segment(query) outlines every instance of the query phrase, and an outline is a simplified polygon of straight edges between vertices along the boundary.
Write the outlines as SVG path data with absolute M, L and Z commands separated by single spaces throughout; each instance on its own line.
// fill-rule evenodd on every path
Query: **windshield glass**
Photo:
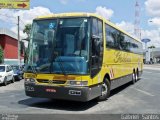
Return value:
M 13 65 L 15 66 L 11 66 L 13 70 L 14 73 L 20 72 L 20 70 L 21 70 L 19 66 Z
M 28 70 L 44 73 L 57 73 L 78 74 L 84 74 L 88 73 L 89 46 L 89 40 L 90 36 L 89 27 L 89 22 L 88 18 L 66 18 L 64 19 L 58 19 L 42 20 L 38 20 L 33 22 L 31 37 L 30 44 L 30 49 L 28 65 Z
M 19 68 L 19 66 L 11 66 L 13 70 L 18 70 Z
M 0 66 L 0 72 L 5 72 L 5 66 Z

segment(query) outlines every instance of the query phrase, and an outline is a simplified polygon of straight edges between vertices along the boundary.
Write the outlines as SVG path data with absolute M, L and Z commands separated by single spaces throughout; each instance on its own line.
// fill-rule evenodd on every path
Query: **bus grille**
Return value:
M 66 81 L 56 80 L 48 80 L 42 79 L 38 79 L 36 80 L 40 83 L 44 83 L 55 84 L 65 84 Z

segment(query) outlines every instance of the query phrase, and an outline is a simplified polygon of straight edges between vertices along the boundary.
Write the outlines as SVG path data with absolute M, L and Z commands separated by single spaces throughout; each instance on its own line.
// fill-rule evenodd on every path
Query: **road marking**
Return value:
M 144 67 L 144 70 L 158 70 L 159 72 L 160 68 L 152 67 Z
M 153 97 L 154 95 L 150 93 L 143 90 L 136 88 L 132 88 L 142 93 Z
M 145 79 L 146 81 L 146 79 L 149 80 L 149 78 L 147 77 L 141 77 L 141 79 Z
M 144 73 L 154 73 L 152 72 L 144 71 Z
M 153 76 L 156 75 L 160 75 L 160 73 L 156 72 L 145 72 L 143 73 L 148 75 L 152 74 Z

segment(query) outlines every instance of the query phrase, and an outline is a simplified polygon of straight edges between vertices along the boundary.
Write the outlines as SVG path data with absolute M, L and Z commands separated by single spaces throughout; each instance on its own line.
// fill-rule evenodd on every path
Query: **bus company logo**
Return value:
M 117 63 L 130 62 L 131 62 L 131 57 L 130 59 L 128 53 L 123 53 L 120 51 L 116 52 L 118 51 L 115 52 L 115 57 L 114 62 Z
M 51 80 L 48 81 L 49 84 L 53 84 L 53 81 Z

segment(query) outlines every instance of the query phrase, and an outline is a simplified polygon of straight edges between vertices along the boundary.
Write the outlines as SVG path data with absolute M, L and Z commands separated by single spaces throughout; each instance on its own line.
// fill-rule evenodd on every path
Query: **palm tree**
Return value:
M 27 40 L 29 43 L 30 38 L 31 24 L 26 24 L 24 29 L 23 32 L 24 33 L 28 34 L 27 35 L 27 38 L 23 40 Z M 24 61 L 25 64 L 28 59 L 28 46 L 25 50 Z
M 26 24 L 24 29 L 23 32 L 24 33 L 28 34 L 27 35 L 27 36 L 26 40 L 29 41 L 31 28 L 31 24 Z

